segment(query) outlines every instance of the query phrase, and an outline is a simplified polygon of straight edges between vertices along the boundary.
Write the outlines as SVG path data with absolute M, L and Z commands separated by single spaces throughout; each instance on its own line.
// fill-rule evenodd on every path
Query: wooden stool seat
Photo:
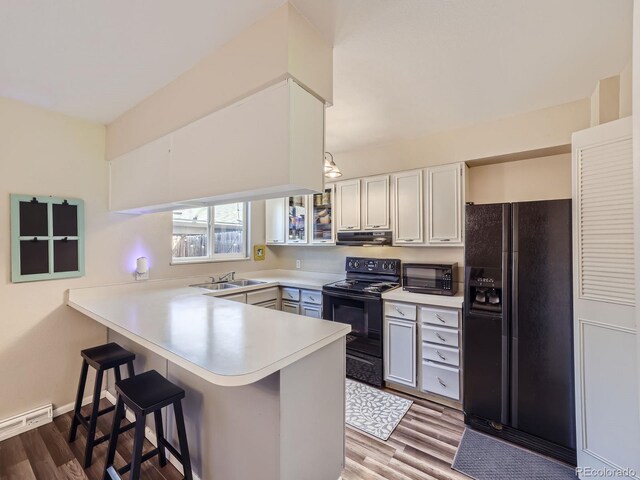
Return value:
M 100 369 L 106 370 L 118 366 L 126 364 L 135 359 L 135 354 L 126 350 L 116 343 L 110 343 L 86 349 L 81 351 L 81 355 L 90 366 L 97 370 Z
M 87 430 L 87 437 L 84 462 L 84 468 L 88 468 L 92 462 L 93 447 L 108 440 L 110 435 L 106 434 L 98 438 L 95 438 L 98 417 L 114 410 L 116 406 L 110 406 L 100 411 L 99 406 L 104 372 L 113 368 L 116 382 L 121 380 L 120 366 L 127 365 L 128 376 L 133 378 L 134 372 L 133 362 L 135 355 L 115 343 L 109 343 L 80 351 L 83 359 L 72 422 L 69 434 L 69 442 L 75 441 L 78 425 L 83 425 Z M 92 402 L 92 411 L 90 415 L 82 415 L 81 411 L 89 365 L 96 370 L 96 375 Z M 133 425 L 122 426 L 122 432 L 131 429 Z
M 117 399 L 113 421 L 112 431 L 105 465 L 104 480 L 118 480 L 120 475 L 130 471 L 129 480 L 139 480 L 141 463 L 158 454 L 160 467 L 166 466 L 166 448 L 182 464 L 185 480 L 192 480 L 192 473 L 181 401 L 185 396 L 185 391 L 165 378 L 156 371 L 153 370 L 116 382 Z M 120 430 L 119 426 L 124 414 L 125 405 L 135 414 L 135 426 L 134 443 L 131 463 L 117 469 L 113 466 Z M 173 406 L 180 450 L 176 449 L 165 439 L 161 409 L 169 405 Z M 142 454 L 145 435 L 146 419 L 147 414 L 154 414 L 157 444 L 157 448 Z

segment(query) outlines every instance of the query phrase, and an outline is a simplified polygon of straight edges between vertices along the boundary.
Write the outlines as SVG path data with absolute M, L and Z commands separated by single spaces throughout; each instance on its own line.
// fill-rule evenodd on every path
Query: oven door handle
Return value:
M 370 302 L 379 302 L 381 299 L 381 297 L 373 297 L 355 294 L 342 294 L 340 293 L 323 291 L 323 296 L 338 298 L 350 300 L 360 300 Z

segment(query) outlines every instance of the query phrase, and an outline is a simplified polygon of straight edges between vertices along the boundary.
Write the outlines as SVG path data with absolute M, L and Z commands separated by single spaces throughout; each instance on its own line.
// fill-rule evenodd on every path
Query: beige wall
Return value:
M 620 74 L 620 106 L 619 117 L 622 118 L 632 114 L 632 82 L 633 78 L 632 71 L 632 64 L 630 61 Z
M 224 45 L 214 51 L 193 67 L 122 115 L 107 126 L 106 157 L 112 159 L 188 124 L 292 75 L 328 103 L 333 101 L 332 67 L 333 49 L 292 5 L 286 3 L 256 23 Z
M 469 169 L 467 179 L 469 186 L 469 196 L 467 200 L 476 203 L 491 203 L 514 202 L 571 198 L 572 193 L 571 166 L 571 153 L 553 156 L 473 167 Z
M 344 178 L 350 178 L 435 165 L 493 157 L 569 145 L 571 141 L 571 134 L 575 131 L 590 127 L 590 99 L 585 99 L 574 102 L 455 130 L 402 141 L 345 152 L 332 152 L 336 162 L 344 174 Z
M 0 256 L 0 395 L 0 420 L 50 402 L 56 407 L 70 403 L 74 399 L 80 363 L 79 350 L 106 341 L 105 330 L 94 322 L 64 305 L 65 290 L 77 287 L 131 282 L 136 256 L 147 255 L 151 261 L 151 279 L 197 275 L 205 275 L 232 270 L 240 271 L 275 267 L 276 258 L 267 251 L 267 260 L 263 262 L 248 261 L 211 264 L 170 266 L 171 213 L 136 216 L 109 213 L 107 208 L 108 164 L 104 161 L 105 131 L 103 126 L 78 120 L 0 97 Z M 86 274 L 83 278 L 14 284 L 10 283 L 10 238 L 9 193 L 66 196 L 84 199 L 86 203 Z M 253 243 L 262 243 L 264 238 L 264 202 L 257 202 L 252 211 Z

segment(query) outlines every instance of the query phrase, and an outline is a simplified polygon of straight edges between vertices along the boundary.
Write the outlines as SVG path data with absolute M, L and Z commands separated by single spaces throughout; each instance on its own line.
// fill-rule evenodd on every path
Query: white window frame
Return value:
M 250 212 L 251 202 L 230 202 L 233 203 L 244 203 L 243 216 L 244 250 L 239 254 L 217 254 L 213 253 L 215 249 L 214 244 L 215 235 L 214 231 L 215 225 L 214 221 L 215 217 L 214 210 L 216 206 L 208 206 L 208 220 L 207 233 L 209 241 L 207 243 L 207 255 L 199 257 L 172 257 L 171 265 L 176 265 L 196 263 L 210 263 L 219 262 L 242 261 L 250 260 L 249 250 L 250 248 L 250 240 L 251 236 L 249 220 L 251 217 Z M 172 238 L 173 236 L 173 218 L 172 220 Z

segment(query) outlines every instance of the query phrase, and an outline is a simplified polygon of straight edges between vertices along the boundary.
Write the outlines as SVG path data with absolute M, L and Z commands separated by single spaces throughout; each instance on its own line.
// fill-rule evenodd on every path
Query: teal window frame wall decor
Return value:
M 45 196 L 21 195 L 11 194 L 10 198 L 11 228 L 11 279 L 13 283 L 80 277 L 85 275 L 84 205 L 84 201 L 79 199 Z M 48 264 L 45 271 L 37 273 L 23 274 L 22 257 L 21 247 L 24 242 L 47 242 L 47 254 Z M 42 224 L 42 230 L 35 235 L 22 235 L 21 224 L 26 223 L 28 219 L 21 219 L 21 206 L 26 207 L 25 203 L 34 204 L 41 204 L 46 206 L 46 235 Z M 54 206 L 76 206 L 76 235 L 54 235 L 57 226 L 54 226 Z M 67 242 L 77 242 L 77 269 L 70 271 L 55 271 L 55 257 L 56 245 L 62 246 Z

